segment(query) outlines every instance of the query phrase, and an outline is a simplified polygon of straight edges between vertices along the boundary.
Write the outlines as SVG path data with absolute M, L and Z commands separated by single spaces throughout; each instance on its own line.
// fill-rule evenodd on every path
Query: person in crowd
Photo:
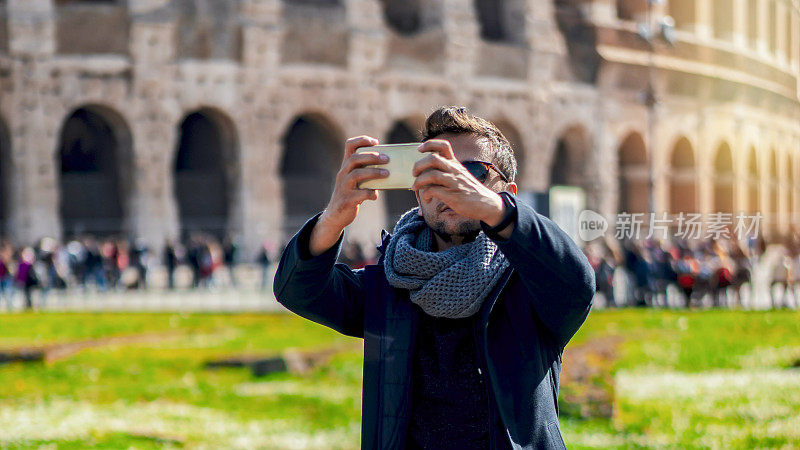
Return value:
M 34 269 L 34 264 L 36 260 L 35 250 L 31 247 L 26 247 L 20 252 L 19 261 L 15 273 L 15 282 L 18 289 L 23 292 L 24 300 L 24 307 L 27 311 L 33 309 L 33 291 L 40 286 L 40 281 Z
M 256 261 L 260 268 L 261 275 L 260 284 L 260 288 L 262 291 L 268 289 L 271 284 L 271 277 L 269 271 L 271 265 L 270 250 L 270 244 L 265 240 L 262 244 L 257 256 Z
M 164 246 L 163 252 L 162 263 L 164 264 L 167 274 L 167 288 L 171 290 L 175 289 L 175 272 L 179 262 L 178 251 L 175 245 L 171 239 L 167 239 Z
M 5 302 L 9 311 L 13 309 L 14 289 L 14 278 L 12 270 L 13 262 L 13 249 L 10 244 L 4 241 L 5 242 L 0 243 L 0 303 Z
M 223 242 L 222 250 L 223 252 L 223 265 L 227 272 L 230 281 L 230 285 L 235 288 L 238 286 L 236 275 L 236 269 L 238 247 L 235 241 L 230 236 L 226 236 Z

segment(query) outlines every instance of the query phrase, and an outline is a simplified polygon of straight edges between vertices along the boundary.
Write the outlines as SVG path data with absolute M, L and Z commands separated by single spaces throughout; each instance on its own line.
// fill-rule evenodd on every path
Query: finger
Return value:
M 344 167 L 344 172 L 350 172 L 357 168 L 369 165 L 378 165 L 385 164 L 389 161 L 389 157 L 386 155 L 380 154 L 376 152 L 366 152 L 355 154 L 345 160 Z
M 454 154 L 450 142 L 446 140 L 440 139 L 432 139 L 423 143 L 417 150 L 424 153 L 427 152 L 433 152 L 437 153 L 443 157 L 450 160 L 455 160 Z
M 416 177 L 426 170 L 433 169 L 439 170 L 445 172 L 452 172 L 454 168 L 449 161 L 440 156 L 439 154 L 433 153 L 417 161 L 412 168 L 412 175 Z
M 456 177 L 452 174 L 433 169 L 424 172 L 416 178 L 414 183 L 412 186 L 412 190 L 418 190 L 430 185 L 446 187 L 449 188 L 454 186 L 458 183 Z
M 361 183 L 369 180 L 385 178 L 388 177 L 389 173 L 386 169 L 374 168 L 357 168 L 350 172 L 348 176 L 348 182 L 351 187 L 356 187 Z
M 419 194 L 424 203 L 428 203 L 435 198 L 445 203 L 448 202 L 444 199 L 448 196 L 446 194 L 447 190 L 443 186 L 435 185 L 428 185 L 419 189 Z
M 378 197 L 377 190 L 373 189 L 361 189 L 354 192 L 352 197 L 353 201 L 356 206 L 362 203 L 367 200 L 377 200 Z
M 369 136 L 364 135 L 350 138 L 346 141 L 345 148 L 345 152 L 344 159 L 349 158 L 358 148 L 376 145 L 379 143 L 378 139 Z

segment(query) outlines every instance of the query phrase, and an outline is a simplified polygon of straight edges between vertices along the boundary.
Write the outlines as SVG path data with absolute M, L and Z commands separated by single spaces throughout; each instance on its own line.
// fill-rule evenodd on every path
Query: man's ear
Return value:
M 418 212 L 418 216 L 423 216 L 422 211 L 421 203 L 418 191 L 414 191 L 418 204 L 419 207 Z
M 513 182 L 507 184 L 507 188 L 506 190 L 513 194 L 515 196 L 517 195 L 518 191 L 518 186 Z

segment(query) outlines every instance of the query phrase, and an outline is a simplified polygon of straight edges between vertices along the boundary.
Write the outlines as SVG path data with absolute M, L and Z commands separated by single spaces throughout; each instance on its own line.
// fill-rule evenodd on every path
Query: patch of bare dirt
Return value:
M 567 416 L 586 419 L 595 417 L 610 418 L 613 412 L 614 396 L 614 383 L 612 373 L 613 364 L 617 357 L 617 349 L 623 338 L 619 336 L 608 336 L 594 339 L 583 344 L 572 346 L 568 345 L 563 353 L 560 381 L 560 413 Z

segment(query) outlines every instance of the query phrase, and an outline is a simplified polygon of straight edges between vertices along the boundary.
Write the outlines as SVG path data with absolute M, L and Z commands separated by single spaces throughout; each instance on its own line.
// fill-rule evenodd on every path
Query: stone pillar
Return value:
M 771 32 L 776 33 L 776 53 L 775 57 L 780 65 L 787 64 L 786 51 L 788 43 L 786 37 L 786 17 L 789 13 L 789 11 L 785 6 L 784 2 L 776 2 L 776 28 Z
M 748 6 L 747 4 L 748 0 L 732 0 L 733 9 L 732 13 L 733 23 L 733 32 L 732 41 L 737 47 L 744 48 L 748 47 L 748 34 L 747 30 L 748 16 L 747 18 L 748 10 Z
M 792 42 L 791 43 L 791 66 L 798 79 L 798 91 L 800 91 L 800 10 L 796 9 L 790 12 L 792 16 L 791 27 Z
M 769 39 L 768 34 L 775 31 L 769 29 L 769 9 L 772 0 L 761 0 L 756 2 L 757 16 L 757 44 L 756 46 L 758 53 L 765 54 L 769 53 Z
M 242 46 L 242 64 L 247 69 L 253 69 L 262 73 L 274 71 L 263 69 L 268 68 L 277 68 L 280 64 L 281 43 L 283 38 L 284 27 L 281 22 L 283 3 L 279 0 L 247 0 L 241 7 L 241 17 L 243 41 Z
M 366 75 L 379 69 L 383 66 L 387 50 L 386 46 L 387 42 L 386 28 L 382 26 L 383 20 L 380 4 L 378 0 L 346 0 L 346 10 L 349 33 L 348 67 L 354 76 Z
M 242 5 L 241 16 L 243 38 L 242 63 L 243 86 L 241 100 L 252 107 L 252 113 L 239 116 L 236 126 L 239 132 L 240 196 L 241 209 L 238 241 L 243 259 L 252 261 L 264 241 L 271 240 L 275 246 L 280 245 L 283 204 L 281 194 L 282 187 L 279 170 L 282 149 L 280 141 L 282 130 L 276 130 L 271 124 L 277 120 L 277 114 L 272 109 L 276 107 L 269 97 L 281 59 L 281 48 L 285 29 L 281 21 L 283 5 L 282 0 L 248 0 Z
M 708 136 L 708 130 L 714 128 L 707 126 L 708 119 L 700 121 L 697 131 L 698 138 L 696 143 L 695 154 L 695 163 L 696 173 L 695 178 L 697 197 L 697 208 L 699 213 L 703 214 L 703 223 L 706 219 L 708 213 L 717 212 L 714 207 L 715 168 L 713 166 L 713 160 L 716 156 L 718 148 L 712 146 L 711 136 Z
M 443 26 L 446 40 L 445 47 L 445 77 L 454 85 L 461 86 L 473 76 L 478 46 L 480 44 L 479 27 L 474 13 L 473 2 L 469 0 L 442 0 L 442 12 Z M 466 103 L 462 100 L 455 99 L 458 104 Z
M 18 187 L 12 190 L 10 220 L 17 239 L 22 243 L 29 244 L 44 236 L 61 237 L 59 214 L 55 152 L 61 118 L 50 115 L 44 104 L 42 92 L 49 92 L 49 69 L 41 62 L 50 58 L 56 51 L 55 28 L 53 5 L 49 0 L 9 0 L 6 5 L 9 48 L 9 54 L 12 59 L 12 77 L 14 81 L 14 105 L 9 109 L 15 113 L 10 117 L 12 157 L 17 176 L 15 181 Z
M 534 0 L 527 0 L 526 31 L 528 45 L 531 50 L 528 60 L 528 85 L 540 93 L 533 96 L 538 98 L 536 103 L 546 101 L 545 95 L 549 95 L 548 82 L 553 79 L 558 63 L 567 53 L 565 40 L 555 22 L 555 13 L 552 1 Z M 545 114 L 541 114 L 542 119 Z
M 169 63 L 174 60 L 176 48 L 174 23 L 147 19 L 158 15 L 158 9 L 167 2 L 156 0 L 137 0 L 129 3 L 133 15 L 130 33 L 130 50 L 133 74 L 131 95 L 133 147 L 133 183 L 130 202 L 131 227 L 134 235 L 146 239 L 151 248 L 160 249 L 167 238 L 180 239 L 177 210 L 174 201 L 173 186 L 173 163 L 177 141 L 177 121 L 180 111 L 174 100 L 173 85 L 175 74 Z
M 713 30 L 714 4 L 715 2 L 711 0 L 696 0 L 696 16 L 695 31 L 698 36 L 704 39 L 712 39 L 714 34 Z

